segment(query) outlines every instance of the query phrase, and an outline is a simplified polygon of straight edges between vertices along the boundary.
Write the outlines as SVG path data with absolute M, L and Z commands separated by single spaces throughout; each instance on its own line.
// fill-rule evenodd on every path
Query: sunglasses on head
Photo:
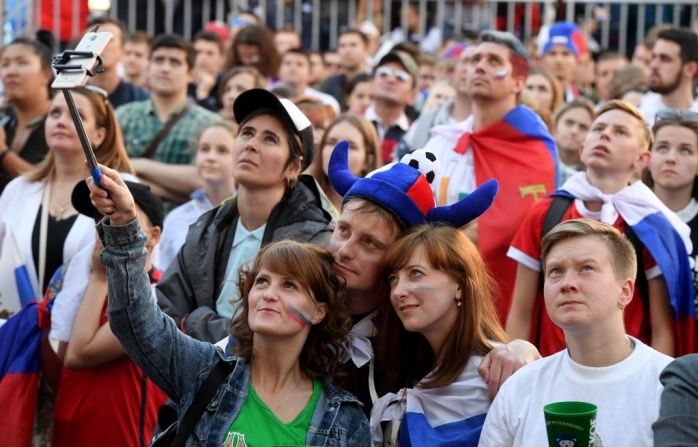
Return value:
M 655 117 L 655 121 L 668 120 L 680 119 L 689 120 L 694 120 L 698 121 L 698 112 L 689 110 L 665 109 L 658 111 Z
M 386 78 L 391 76 L 395 78 L 401 82 L 409 82 L 411 78 L 410 74 L 403 70 L 397 70 L 387 66 L 383 66 L 376 69 L 376 76 L 380 78 Z

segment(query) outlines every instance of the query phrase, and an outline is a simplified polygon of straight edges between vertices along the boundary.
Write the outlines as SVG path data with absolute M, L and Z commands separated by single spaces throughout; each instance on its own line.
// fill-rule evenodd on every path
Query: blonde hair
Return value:
M 106 129 L 105 138 L 99 146 L 93 148 L 97 162 L 119 172 L 135 174 L 124 145 L 121 130 L 112 107 L 107 98 L 100 93 L 87 87 L 78 87 L 72 91 L 88 99 L 95 115 L 95 127 Z M 35 169 L 27 174 L 27 178 L 31 181 L 37 181 L 42 180 L 55 173 L 55 157 L 53 151 L 49 150 L 44 160 L 37 165 Z
M 544 237 L 541 242 L 541 262 L 544 273 L 546 268 L 546 260 L 552 248 L 559 243 L 566 240 L 582 237 L 594 237 L 602 241 L 607 246 L 613 266 L 616 278 L 620 280 L 630 279 L 635 280 L 637 273 L 637 257 L 633 246 L 626 236 L 612 226 L 592 219 L 585 218 L 565 221 L 557 225 L 548 233 Z
M 627 101 L 621 100 L 610 100 L 603 104 L 596 113 L 595 120 L 605 113 L 615 110 L 620 110 L 632 116 L 640 123 L 641 137 L 643 146 L 641 149 L 644 151 L 649 151 L 653 144 L 654 140 L 653 134 L 641 112 L 634 105 Z

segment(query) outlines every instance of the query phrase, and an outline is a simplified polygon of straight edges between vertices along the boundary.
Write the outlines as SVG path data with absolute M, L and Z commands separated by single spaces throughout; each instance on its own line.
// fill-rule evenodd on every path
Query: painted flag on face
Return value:
M 401 390 L 398 394 L 390 393 L 379 399 L 374 405 L 371 416 L 371 433 L 373 445 L 380 445 L 384 436 L 382 421 L 401 421 L 399 432 L 399 445 L 414 447 L 427 445 L 433 447 L 477 447 L 483 424 L 490 404 L 487 395 L 487 385 L 477 372 L 477 367 L 483 358 L 479 356 L 472 356 L 460 376 L 452 383 L 444 387 L 432 388 L 413 388 Z
M 11 229 L 7 228 L 1 251 L 0 262 L 0 312 L 4 311 L 12 315 L 17 312 L 37 296 L 31 282 L 28 271 L 20 252 L 14 234 Z

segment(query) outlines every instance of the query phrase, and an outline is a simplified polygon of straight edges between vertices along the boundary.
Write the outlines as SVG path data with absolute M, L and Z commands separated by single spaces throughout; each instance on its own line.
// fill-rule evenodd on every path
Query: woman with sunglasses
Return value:
M 0 52 L 0 81 L 4 88 L 4 94 L 9 103 L 6 114 L 0 114 L 0 194 L 12 178 L 29 171 L 44 158 L 48 150 L 44 133 L 45 118 L 51 103 L 49 84 L 52 78 L 51 65 L 51 51 L 44 43 L 30 38 L 21 37 L 15 39 Z
M 226 353 L 209 343 L 197 341 L 181 332 L 174 321 L 153 304 L 145 266 L 145 237 L 139 226 L 133 199 L 124 183 L 114 171 L 104 167 L 101 190 L 88 178 L 92 202 L 101 213 L 110 216 L 99 224 L 105 246 L 102 257 L 108 272 L 110 325 L 129 355 L 176 404 L 181 419 L 196 397 L 204 381 L 214 369 L 223 368 L 222 381 L 215 395 L 197 418 L 194 429 L 187 435 L 187 445 L 234 446 L 307 445 L 363 446 L 368 444 L 368 424 L 359 402 L 354 396 L 335 387 L 331 379 L 341 368 L 344 341 L 351 323 L 343 301 L 340 282 L 333 272 L 333 257 L 326 251 L 311 245 L 287 240 L 270 244 L 261 249 L 249 266 L 240 269 L 239 280 L 241 311 L 232 321 L 229 332 L 238 342 Z M 259 124 L 252 119 L 240 119 L 243 130 Z
M 670 209 L 675 212 L 691 229 L 691 238 L 693 245 L 693 252 L 688 254 L 692 258 L 691 265 L 695 265 L 698 255 L 698 184 L 695 179 L 698 174 L 698 113 L 689 111 L 662 110 L 656 116 L 656 121 L 653 127 L 655 140 L 651 150 L 652 156 L 645 178 L 646 183 L 651 187 L 659 199 Z M 698 286 L 698 272 L 693 268 L 694 287 Z

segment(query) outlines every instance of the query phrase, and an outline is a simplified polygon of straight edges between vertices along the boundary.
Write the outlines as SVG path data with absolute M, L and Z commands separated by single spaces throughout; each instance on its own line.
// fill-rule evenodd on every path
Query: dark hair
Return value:
M 247 122 L 248 122 L 252 119 L 262 115 L 269 115 L 274 117 L 280 121 L 284 130 L 285 134 L 290 146 L 289 149 L 289 158 L 286 164 L 288 166 L 303 157 L 303 151 L 300 136 L 287 120 L 289 119 L 281 115 L 276 110 L 266 107 L 261 107 L 249 113 L 242 122 L 238 123 L 238 133 L 242 130 Z
M 338 39 L 345 35 L 352 34 L 354 34 L 360 37 L 360 38 L 364 44 L 364 46 L 368 46 L 369 41 L 367 36 L 360 29 L 356 28 L 347 28 L 339 31 Z
M 597 64 L 604 61 L 623 59 L 623 60 L 627 61 L 627 57 L 624 55 L 618 52 L 609 50 L 605 50 L 600 53 L 599 54 L 596 60 Z
M 147 33 L 143 31 L 137 30 L 127 36 L 126 42 L 139 43 L 143 43 L 150 46 L 150 38 Z
M 195 61 L 195 52 L 191 44 L 188 43 L 185 39 L 178 35 L 174 34 L 164 34 L 156 37 L 151 44 L 150 55 L 151 59 L 154 52 L 161 48 L 171 48 L 178 49 L 184 52 L 186 56 L 185 58 L 188 68 L 192 68 Z
M 310 327 L 309 333 L 298 359 L 302 372 L 310 377 L 339 376 L 343 366 L 341 361 L 345 352 L 345 340 L 351 325 L 351 320 L 345 305 L 343 295 L 343 285 L 333 270 L 334 261 L 332 255 L 325 250 L 310 244 L 286 240 L 267 245 L 257 255 L 250 269 L 240 269 L 239 289 L 243 304 L 243 311 L 231 322 L 230 333 L 237 339 L 238 344 L 234 349 L 235 353 L 249 362 L 253 359 L 253 333 L 248 323 L 249 305 L 248 298 L 256 277 L 262 268 L 297 280 L 305 291 L 315 302 L 327 305 L 327 311 L 322 321 Z
M 249 25 L 240 29 L 237 33 L 228 54 L 228 59 L 226 68 L 232 68 L 242 64 L 237 53 L 237 45 L 241 44 L 252 45 L 256 46 L 259 50 L 260 55 L 259 59 L 254 65 L 265 77 L 270 78 L 277 75 L 280 60 L 280 56 L 274 42 L 273 36 L 271 32 L 266 26 L 260 25 Z
M 649 79 L 643 68 L 639 67 L 635 65 L 629 64 L 620 69 L 615 75 L 609 87 L 608 99 L 622 99 L 629 91 L 636 91 L 646 93 L 649 87 Z
M 199 31 L 195 36 L 192 42 L 196 42 L 198 40 L 202 40 L 213 43 L 217 45 L 220 53 L 224 53 L 224 44 L 221 38 L 217 33 L 210 31 Z
M 256 68 L 245 66 L 238 66 L 224 72 L 219 83 L 219 92 L 218 90 L 219 98 L 223 96 L 227 82 L 238 75 L 245 73 L 251 75 L 254 79 L 254 84 L 253 88 L 266 88 L 266 80 Z
M 458 284 L 461 291 L 461 307 L 456 307 L 456 297 L 452 305 L 457 308 L 458 316 L 448 335 L 440 353 L 434 353 L 423 334 L 408 332 L 402 324 L 389 299 L 383 300 L 379 309 L 378 331 L 381 335 L 377 349 L 377 361 L 385 370 L 386 385 L 392 390 L 412 386 L 421 379 L 420 388 L 434 388 L 444 386 L 455 381 L 473 355 L 486 355 L 493 347 L 493 342 L 505 342 L 507 337 L 498 319 L 494 305 L 494 294 L 496 284 L 482 258 L 473 244 L 459 229 L 448 226 L 427 224 L 416 227 L 392 245 L 384 255 L 385 271 L 390 274 L 404 267 L 418 248 L 422 249 L 432 267 L 447 274 Z M 424 379 L 425 374 L 430 371 L 428 379 Z
M 523 46 L 517 37 L 512 33 L 500 31 L 486 31 L 479 35 L 478 45 L 487 42 L 498 44 L 507 47 L 510 51 L 510 62 L 512 65 L 512 76 L 527 78 L 529 72 L 530 62 L 530 56 L 528 52 Z
M 344 90 L 345 97 L 349 97 L 358 84 L 365 82 L 370 82 L 373 78 L 373 76 L 367 73 L 362 73 L 353 77 L 346 82 Z
M 126 28 L 123 22 L 113 17 L 109 16 L 96 16 L 88 21 L 86 27 L 86 31 L 91 31 L 94 27 L 99 25 L 110 24 L 116 26 L 120 31 L 120 42 L 122 46 L 126 42 L 127 32 Z
M 689 29 L 677 28 L 671 28 L 659 32 L 657 38 L 670 41 L 676 43 L 680 48 L 680 53 L 683 65 L 690 62 L 698 62 L 698 35 Z
M 51 70 L 52 66 L 52 52 L 49 46 L 39 40 L 26 37 L 17 37 L 10 42 L 5 48 L 15 45 L 24 45 L 30 47 L 35 55 L 38 56 L 43 70 Z
M 305 58 L 310 66 L 312 63 L 310 57 L 310 52 L 307 50 L 301 47 L 295 47 L 297 48 L 292 48 L 288 50 L 282 55 L 281 56 L 281 62 L 287 56 L 285 55 L 293 54 L 305 57 Z

